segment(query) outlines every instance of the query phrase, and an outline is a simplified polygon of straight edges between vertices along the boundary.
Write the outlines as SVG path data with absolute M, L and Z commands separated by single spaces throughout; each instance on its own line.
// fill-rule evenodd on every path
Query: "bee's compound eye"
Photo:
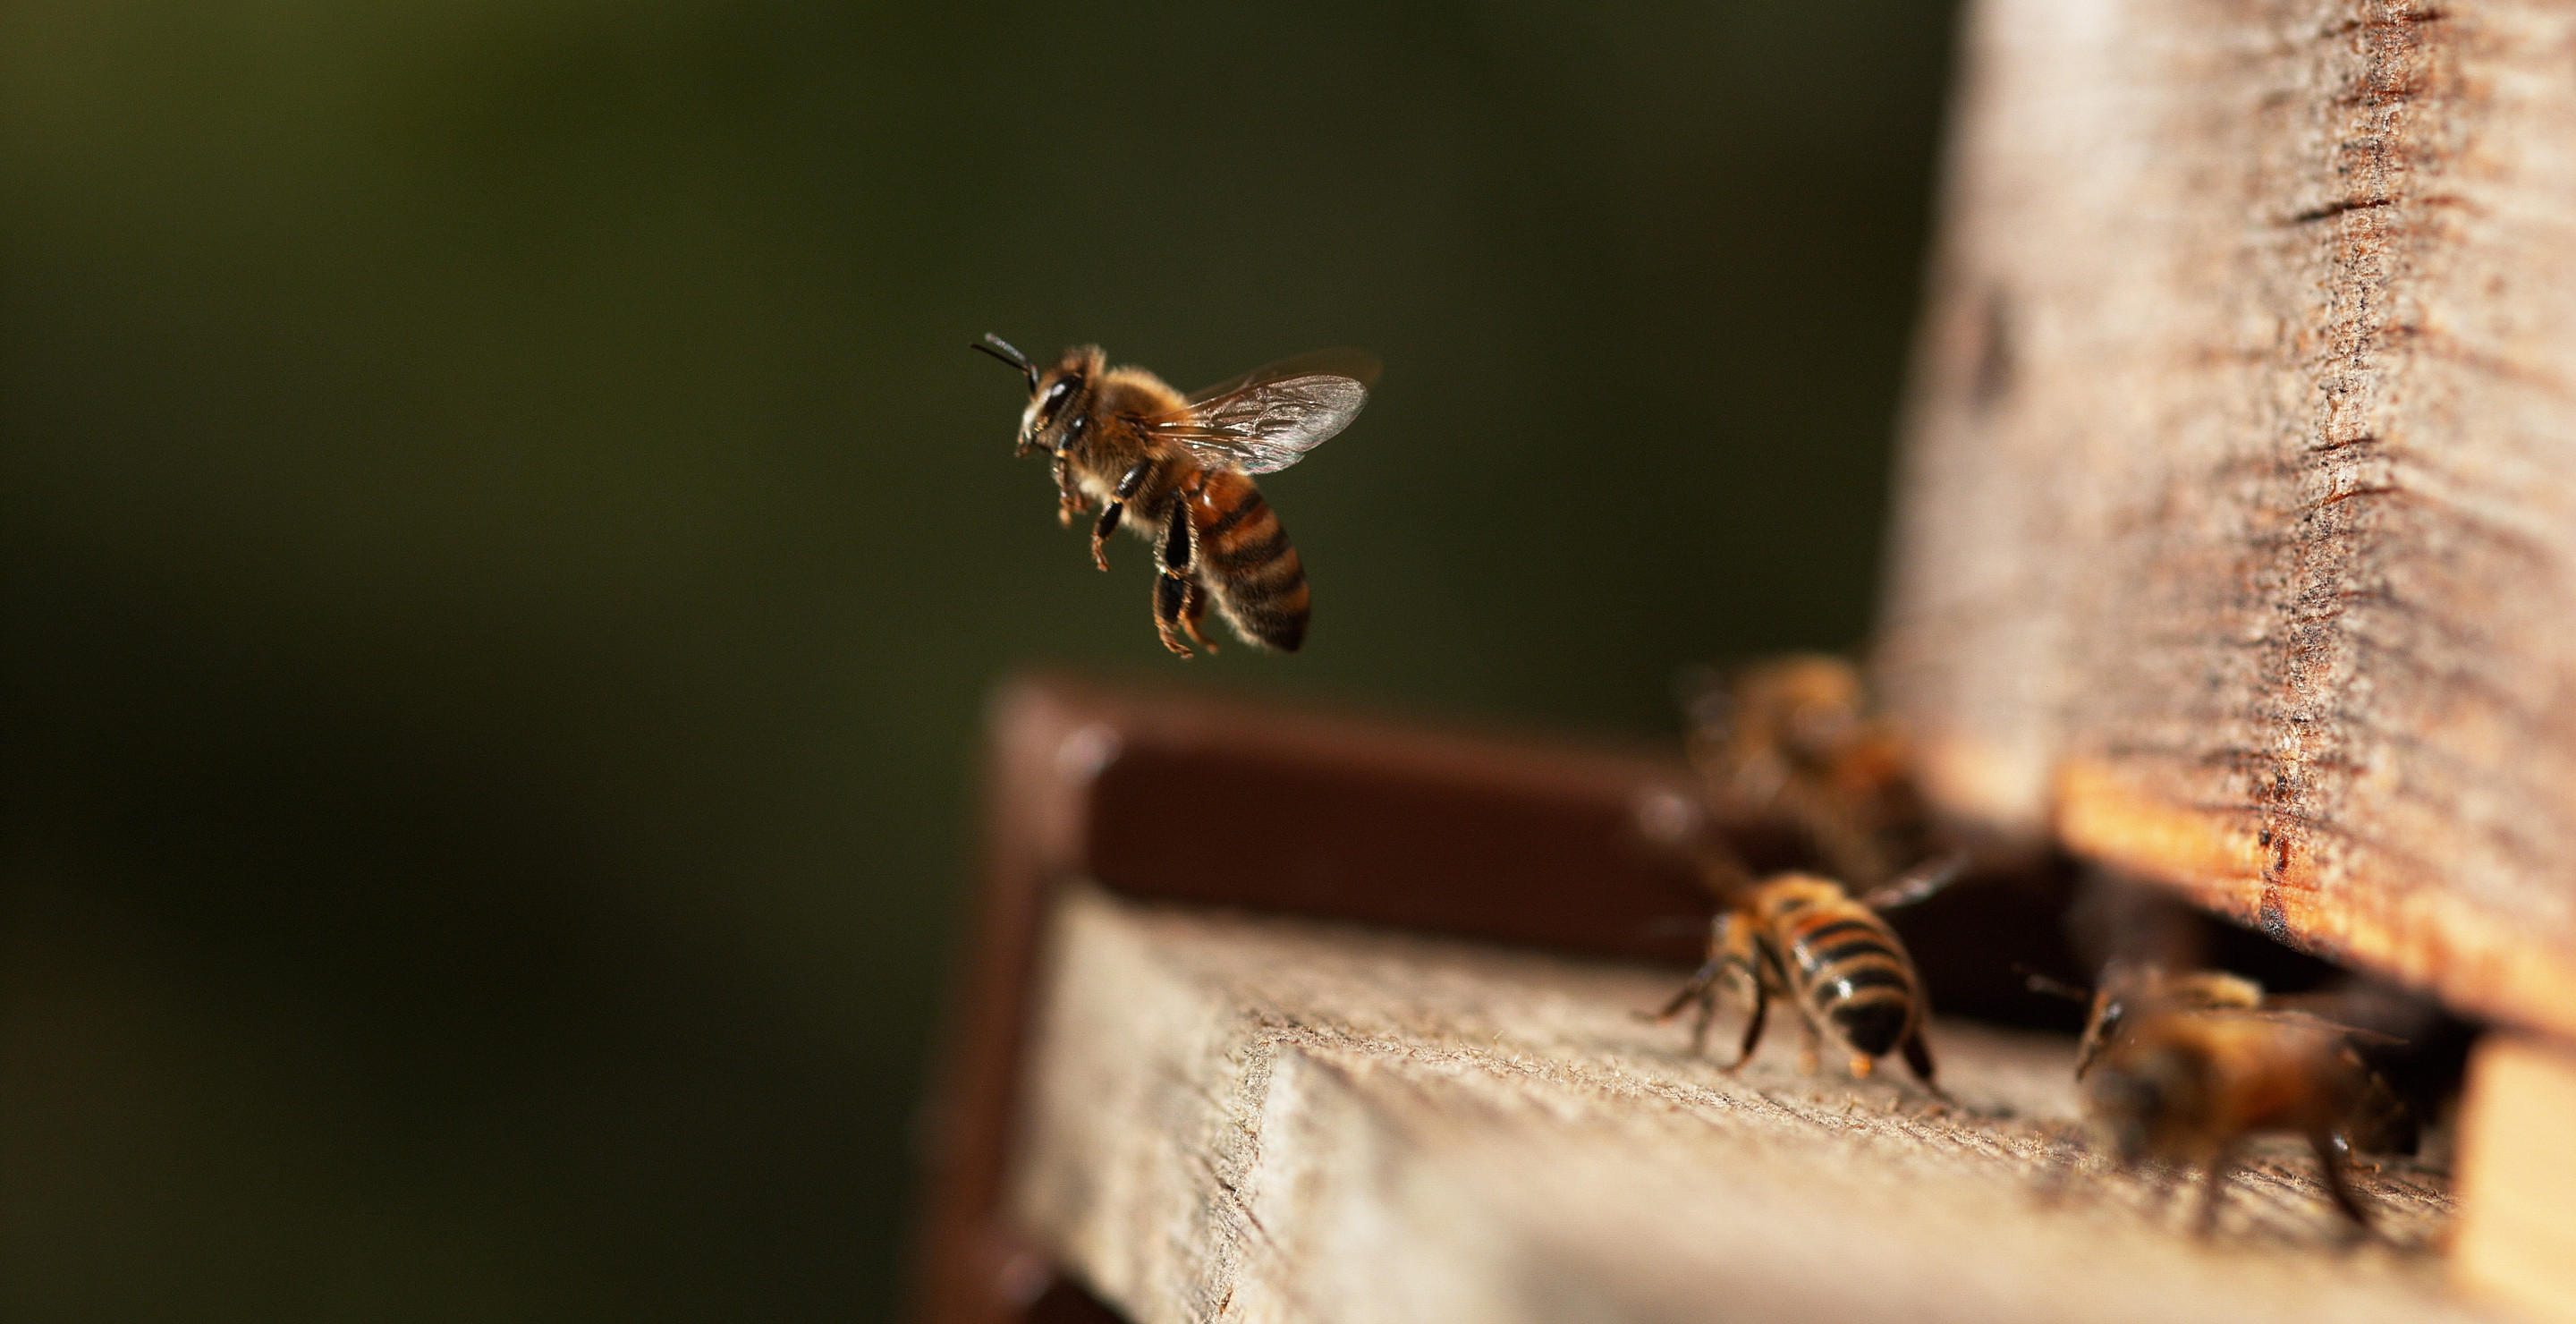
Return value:
M 1051 415 L 1073 391 L 1077 384 L 1074 379 L 1066 378 L 1057 381 L 1048 387 L 1041 400 L 1041 407 L 1043 412 Z

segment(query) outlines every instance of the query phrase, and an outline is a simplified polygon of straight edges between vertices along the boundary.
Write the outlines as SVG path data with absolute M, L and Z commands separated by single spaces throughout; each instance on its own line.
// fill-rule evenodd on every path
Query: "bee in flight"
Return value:
M 1931 835 L 1913 791 L 1903 739 L 1871 706 L 1857 667 L 1838 657 L 1801 653 L 1760 663 L 1725 679 L 1707 673 L 1685 681 L 1687 752 L 1701 784 L 1698 805 L 1676 793 L 1640 805 L 1639 830 L 1659 845 L 1690 860 L 1722 907 L 1711 927 L 1705 963 L 1653 1019 L 1669 1020 L 1696 1002 L 1691 1051 L 1701 1052 L 1723 983 L 1745 989 L 1752 1003 L 1734 1071 L 1753 1055 L 1774 996 L 1792 1004 L 1807 1035 L 1809 1070 L 1820 1038 L 1829 1037 L 1848 1050 L 1852 1075 L 1870 1075 L 1877 1058 L 1900 1050 L 1916 1077 L 1937 1094 L 1933 1063 L 1922 1034 L 1928 1006 L 1918 969 L 1879 911 L 1925 900 L 1964 873 L 1969 861 L 1957 852 L 1930 854 Z M 1737 829 L 1767 826 L 1793 829 L 1819 872 L 1779 872 L 1757 880 L 1725 838 Z M 1901 871 L 1893 866 L 1901 857 L 1918 861 Z
M 1844 658 L 1823 654 L 1793 654 L 1757 662 L 1728 676 L 1696 670 L 1682 680 L 1689 757 L 1713 814 L 1734 825 L 1769 824 L 1790 827 L 1824 871 L 1858 889 L 1880 886 L 1908 862 L 1934 853 L 1928 818 L 1914 786 L 1906 740 L 1893 723 L 1874 708 L 1859 669 Z
M 1329 350 L 1286 360 L 1184 397 L 1149 371 L 1131 366 L 1110 368 L 1098 346 L 1073 347 L 1043 370 L 1006 342 L 988 334 L 975 348 L 1024 372 L 1032 395 L 1019 426 L 1017 454 L 1050 454 L 1063 524 L 1100 505 L 1090 533 L 1094 564 L 1106 571 L 1106 539 L 1123 524 L 1155 543 L 1154 621 L 1164 646 L 1186 659 L 1193 644 L 1214 651 L 1198 627 L 1211 603 L 1242 639 L 1256 647 L 1295 652 L 1308 631 L 1310 597 L 1301 559 L 1249 476 L 1287 468 L 1354 420 L 1379 372 L 1378 361 L 1359 350 Z

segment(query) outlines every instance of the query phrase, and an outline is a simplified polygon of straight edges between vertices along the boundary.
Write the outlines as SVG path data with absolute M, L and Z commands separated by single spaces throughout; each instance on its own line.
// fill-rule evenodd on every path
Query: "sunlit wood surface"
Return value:
M 2431 1251 L 2450 1208 L 2439 1173 L 2411 1161 L 2359 1179 L 2391 1241 L 2353 1246 L 2296 1145 L 2267 1145 L 2228 1189 L 2217 1236 L 2204 1243 L 2187 1231 L 2197 1193 L 2108 1172 L 2075 1125 L 2070 1041 L 1945 1024 L 1932 1037 L 1955 1107 L 1938 1103 L 1901 1078 L 1800 1074 L 1795 1027 L 1784 1023 L 1741 1077 L 1686 1054 L 1684 1031 L 1633 1016 L 1670 993 L 1677 975 L 1369 931 L 1140 905 L 1076 888 L 1053 921 L 1011 1197 L 1020 1218 L 1067 1268 L 1138 1321 L 1747 1320 L 2437 1320 L 2473 1317 L 2445 1294 Z

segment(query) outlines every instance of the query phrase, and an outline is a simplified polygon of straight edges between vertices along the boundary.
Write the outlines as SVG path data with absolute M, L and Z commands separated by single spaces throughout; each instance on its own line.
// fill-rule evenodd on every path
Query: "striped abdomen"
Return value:
M 1875 1058 L 1894 1049 L 1914 1027 L 1922 1000 L 1914 969 L 1898 938 L 1873 911 L 1856 901 L 1839 898 L 1798 909 L 1781 918 L 1776 936 L 1794 992 L 1819 1021 L 1825 1023 L 1856 1052 Z
M 1310 599 L 1301 561 L 1279 521 L 1249 477 L 1233 469 L 1212 469 L 1199 472 L 1185 488 L 1198 538 L 1198 578 L 1208 588 L 1219 611 L 1249 643 L 1294 653 L 1302 643 L 1310 615 Z

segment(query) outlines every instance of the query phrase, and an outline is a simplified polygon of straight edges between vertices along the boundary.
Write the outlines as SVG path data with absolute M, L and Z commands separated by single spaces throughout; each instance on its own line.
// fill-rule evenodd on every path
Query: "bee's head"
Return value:
M 1822 654 L 1799 654 L 1766 662 L 1738 678 L 1738 705 L 1752 718 L 1763 724 L 1783 752 L 1803 764 L 1825 764 L 1853 743 L 1869 702 L 1859 669 L 1843 658 Z
M 1806 909 L 1847 899 L 1847 894 L 1839 884 L 1819 876 L 1790 873 L 1775 876 L 1757 885 L 1751 896 L 1752 909 L 1765 924 L 1777 924 Z
M 2177 978 L 2156 962 L 2115 959 L 2102 968 L 2078 1049 L 2076 1076 L 2079 1082 L 2104 1051 L 2144 1012 L 2190 1005 L 2258 1005 L 2262 990 L 2250 981 L 2212 971 Z
M 1006 342 L 988 333 L 984 342 L 969 346 L 1023 371 L 1032 394 L 1019 428 L 1017 454 L 1025 455 L 1036 449 L 1056 454 L 1083 423 L 1090 399 L 1106 363 L 1099 348 L 1087 345 L 1066 350 L 1052 367 L 1041 369 Z
M 2116 987 L 2105 986 L 2094 993 L 2086 1025 L 2079 1040 L 2074 1078 L 2081 1082 L 2104 1050 L 2122 1032 L 2128 1017 L 2128 998 Z
M 2081 1088 L 2087 1114 L 2106 1134 L 2124 1164 L 2157 1154 L 2173 1154 L 2186 1147 L 2209 1122 L 2211 1061 L 2200 1045 L 2149 1032 L 2112 1045 Z

